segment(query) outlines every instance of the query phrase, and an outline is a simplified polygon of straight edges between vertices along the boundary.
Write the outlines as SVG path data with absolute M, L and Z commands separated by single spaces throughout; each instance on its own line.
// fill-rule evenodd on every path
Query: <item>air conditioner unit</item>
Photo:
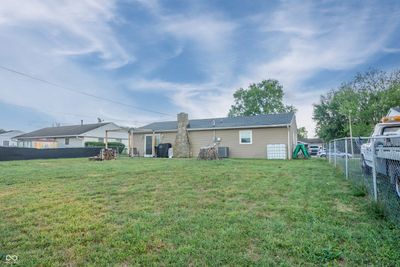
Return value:
M 229 156 L 229 147 L 218 147 L 218 156 L 221 158 L 228 158 Z

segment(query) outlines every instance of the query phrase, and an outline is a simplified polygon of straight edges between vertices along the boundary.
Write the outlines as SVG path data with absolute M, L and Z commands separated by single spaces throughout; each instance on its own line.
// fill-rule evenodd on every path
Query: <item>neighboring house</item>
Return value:
M 0 146 L 9 147 L 13 147 L 17 146 L 17 141 L 15 138 L 15 137 L 20 135 L 24 133 L 24 132 L 17 130 L 9 130 L 11 131 L 7 131 L 0 133 Z
M 177 142 L 183 138 L 179 134 L 177 139 L 177 133 L 181 132 L 182 128 L 178 132 L 178 125 L 182 125 L 182 117 L 188 127 L 183 131 L 187 131 L 188 139 L 189 153 L 191 157 L 197 157 L 201 147 L 212 145 L 215 140 L 220 140 L 219 147 L 228 147 L 229 151 L 229 157 L 236 158 L 267 158 L 267 154 L 272 158 L 285 158 L 290 159 L 294 148 L 297 143 L 297 127 L 295 113 L 272 114 L 241 117 L 232 117 L 188 120 L 188 115 L 181 112 L 178 116 L 179 123 L 175 121 L 156 122 L 136 129 L 131 132 L 131 141 L 130 147 L 134 149 L 140 156 L 154 156 L 154 147 L 160 143 L 171 143 L 175 154 Z
M 99 142 L 104 142 L 106 137 L 106 130 L 108 133 L 108 142 L 121 142 L 128 146 L 128 130 L 120 127 L 113 123 L 82 124 L 78 125 L 66 126 L 50 127 L 41 129 L 17 136 L 18 142 L 18 146 L 22 147 L 43 148 L 59 148 L 80 147 L 84 147 L 86 142 L 92 141 Z
M 320 138 L 299 138 L 299 139 L 298 143 L 302 143 L 306 145 L 307 148 L 310 155 L 313 156 L 317 156 L 320 150 L 320 149 L 324 148 L 324 141 Z
M 299 138 L 299 142 L 309 145 L 313 145 L 323 148 L 324 146 L 324 141 L 320 138 Z

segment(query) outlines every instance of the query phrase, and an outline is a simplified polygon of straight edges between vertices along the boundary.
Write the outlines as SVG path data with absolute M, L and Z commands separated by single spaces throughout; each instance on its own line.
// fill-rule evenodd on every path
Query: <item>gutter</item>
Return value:
M 291 151 L 290 136 L 290 125 L 287 125 L 288 133 L 288 141 L 287 139 L 288 143 L 288 157 L 287 157 L 290 161 L 291 157 Z
M 85 138 L 83 137 L 95 138 L 99 138 L 99 136 L 94 136 L 76 135 L 62 135 L 60 136 L 44 136 L 26 137 L 15 137 L 15 139 L 22 140 L 35 139 L 52 138 L 69 138 L 74 137 L 78 138 L 80 137 Z M 126 140 L 129 138 L 118 138 L 121 139 Z M 115 139 L 113 136 L 112 139 Z M 101 136 L 100 138 L 102 138 Z

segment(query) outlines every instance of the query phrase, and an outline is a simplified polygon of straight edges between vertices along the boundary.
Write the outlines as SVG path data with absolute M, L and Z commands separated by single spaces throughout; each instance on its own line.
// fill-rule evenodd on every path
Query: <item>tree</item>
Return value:
M 317 135 L 326 141 L 336 138 L 339 136 L 344 136 L 344 126 L 346 123 L 346 117 L 339 113 L 339 104 L 336 96 L 337 92 L 331 91 L 325 96 L 321 96 L 320 100 L 320 104 L 314 104 L 314 111 L 313 118 L 316 122 L 316 131 Z
M 328 92 L 325 96 L 321 96 L 319 104 L 314 104 L 314 111 L 313 118 L 316 122 L 316 131 L 318 135 L 326 141 L 336 138 L 348 136 L 350 132 L 349 125 L 350 118 L 353 132 L 353 136 L 368 136 L 372 131 L 375 124 L 387 113 L 390 108 L 400 104 L 400 71 L 394 71 L 390 73 L 382 71 L 371 70 L 364 73 L 358 73 L 351 82 L 344 83 L 335 90 Z
M 306 139 L 308 135 L 308 132 L 305 127 L 300 127 L 299 129 L 298 127 L 297 134 L 298 138 Z
M 277 80 L 264 80 L 256 84 L 252 84 L 246 89 L 241 88 L 237 90 L 234 94 L 234 103 L 231 107 L 228 115 L 232 117 L 237 116 L 246 116 L 262 114 L 266 114 L 288 112 L 294 112 L 297 110 L 292 106 L 284 105 L 283 100 L 284 93 L 282 87 Z

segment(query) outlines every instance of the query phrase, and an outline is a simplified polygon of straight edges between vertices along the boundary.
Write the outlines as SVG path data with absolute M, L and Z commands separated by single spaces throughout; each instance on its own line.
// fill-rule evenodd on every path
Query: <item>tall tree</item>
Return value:
M 263 114 L 277 113 L 288 112 L 295 112 L 296 110 L 293 106 L 285 105 L 283 102 L 283 98 L 284 94 L 282 84 L 281 86 L 277 80 L 268 79 L 270 80 L 264 80 L 256 84 L 252 84 L 246 89 L 241 88 L 237 90 L 234 94 L 234 103 L 231 107 L 228 115 L 232 117 L 235 116 L 245 116 Z
M 308 137 L 308 132 L 305 127 L 300 127 L 299 129 L 298 127 L 297 134 L 298 138 L 300 138 L 304 139 Z
M 351 82 L 343 83 L 338 89 L 330 91 L 326 96 L 321 96 L 319 104 L 314 104 L 314 111 L 313 118 L 316 122 L 316 131 L 319 136 L 327 141 L 336 138 L 349 136 L 349 122 L 351 122 L 353 132 L 353 136 L 369 136 L 374 126 L 387 112 L 392 107 L 400 105 L 400 71 L 387 72 L 372 70 L 364 73 L 358 73 Z

